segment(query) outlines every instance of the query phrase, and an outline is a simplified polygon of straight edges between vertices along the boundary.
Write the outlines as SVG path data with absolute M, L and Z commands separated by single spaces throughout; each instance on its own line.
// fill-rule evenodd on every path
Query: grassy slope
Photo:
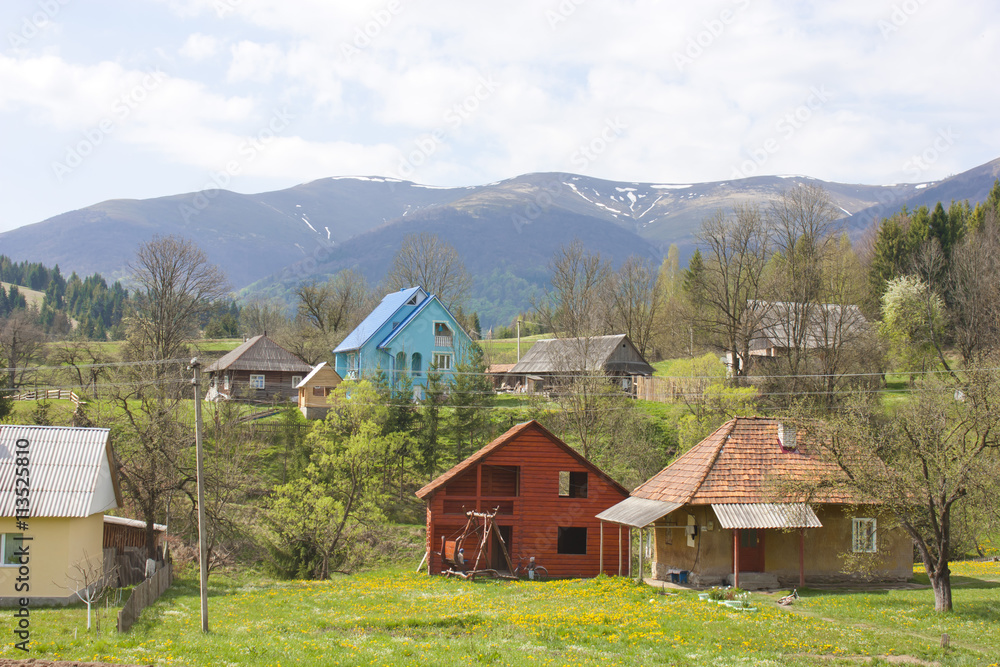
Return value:
M 19 285 L 16 286 L 20 294 L 25 297 L 25 299 L 29 307 L 34 306 L 39 309 L 41 308 L 44 297 L 44 292 L 35 290 Z M 9 291 L 12 283 L 9 283 L 0 281 L 0 285 L 2 285 L 6 291 Z
M 479 341 L 489 363 L 517 363 L 517 338 L 497 339 Z M 521 356 L 527 352 L 535 341 L 554 337 L 553 334 L 541 334 L 521 337 Z
M 482 581 L 473 583 L 411 573 L 412 566 L 337 578 L 327 582 L 275 582 L 248 575 L 238 580 L 212 575 L 209 604 L 211 635 L 200 634 L 197 573 L 190 567 L 127 635 L 106 632 L 99 638 L 85 630 L 85 609 L 32 609 L 32 658 L 117 661 L 162 665 L 420 664 L 437 665 L 499 664 L 616 665 L 658 664 L 751 665 L 855 665 L 868 658 L 904 655 L 945 665 L 995 665 L 1000 652 L 1000 635 L 993 631 L 1000 619 L 996 603 L 1000 565 L 956 566 L 956 613 L 935 615 L 929 589 L 862 592 L 807 591 L 790 610 L 775 606 L 776 595 L 752 594 L 756 612 L 739 612 L 698 600 L 692 591 L 664 597 L 624 579 L 569 580 L 539 583 Z M 24 657 L 6 641 L 0 657 Z M 951 635 L 951 649 L 939 647 L 942 632 Z M 105 629 L 113 623 L 106 611 Z

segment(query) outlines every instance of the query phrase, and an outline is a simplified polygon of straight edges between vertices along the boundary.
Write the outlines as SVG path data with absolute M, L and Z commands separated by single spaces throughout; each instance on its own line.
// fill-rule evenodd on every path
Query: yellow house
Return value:
M 65 427 L 1 425 L 0 430 L 0 592 L 0 604 L 25 606 L 20 600 L 29 599 L 31 605 L 77 602 L 76 591 L 100 579 L 103 572 L 104 512 L 121 506 L 122 500 L 108 429 Z
M 703 585 L 731 584 L 746 589 L 863 580 L 904 581 L 912 577 L 913 547 L 909 536 L 885 517 L 877 505 L 858 501 L 838 479 L 843 473 L 821 455 L 821 444 L 796 435 L 795 427 L 770 418 L 740 417 L 730 420 L 631 493 L 629 498 L 597 516 L 602 520 L 640 530 L 640 551 L 651 560 L 653 578 Z
M 327 397 L 342 380 L 341 376 L 330 366 L 325 362 L 321 362 L 308 373 L 297 386 L 298 392 L 298 406 L 303 415 L 308 419 L 320 419 L 324 418 L 330 407 L 327 401 Z

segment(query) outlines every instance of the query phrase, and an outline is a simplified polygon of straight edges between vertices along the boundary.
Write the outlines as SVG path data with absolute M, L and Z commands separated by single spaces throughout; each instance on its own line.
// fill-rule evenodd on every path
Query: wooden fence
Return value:
M 118 614 L 118 632 L 122 633 L 127 632 L 139 617 L 143 609 L 154 603 L 172 583 L 172 564 L 168 563 L 159 569 L 152 577 L 135 587 L 125 604 Z
M 635 376 L 634 395 L 638 399 L 668 403 L 691 403 L 703 401 L 704 392 L 710 381 L 705 378 Z
M 77 406 L 85 402 L 74 392 L 70 390 L 58 389 L 23 392 L 10 397 L 14 400 L 24 401 L 27 400 L 70 400 Z

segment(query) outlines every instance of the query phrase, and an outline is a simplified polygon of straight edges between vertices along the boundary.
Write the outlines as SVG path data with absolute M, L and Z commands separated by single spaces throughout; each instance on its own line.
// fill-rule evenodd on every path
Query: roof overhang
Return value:
M 820 528 L 822 525 L 815 513 L 809 505 L 804 503 L 742 503 L 740 504 L 712 504 L 712 508 L 718 519 L 721 527 L 725 529 L 781 529 L 804 528 Z
M 672 512 L 683 505 L 679 503 L 666 502 L 635 497 L 629 497 L 595 516 L 599 519 L 636 528 L 642 528 Z

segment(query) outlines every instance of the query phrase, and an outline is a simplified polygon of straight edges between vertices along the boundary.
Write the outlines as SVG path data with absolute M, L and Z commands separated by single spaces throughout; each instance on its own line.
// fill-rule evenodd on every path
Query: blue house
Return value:
M 336 371 L 344 379 L 369 379 L 380 371 L 386 373 L 394 382 L 404 374 L 411 378 L 414 388 L 427 386 L 426 371 L 432 366 L 447 376 L 463 359 L 473 344 L 471 339 L 436 296 L 427 294 L 421 287 L 412 287 L 386 295 L 375 309 L 334 350 Z

